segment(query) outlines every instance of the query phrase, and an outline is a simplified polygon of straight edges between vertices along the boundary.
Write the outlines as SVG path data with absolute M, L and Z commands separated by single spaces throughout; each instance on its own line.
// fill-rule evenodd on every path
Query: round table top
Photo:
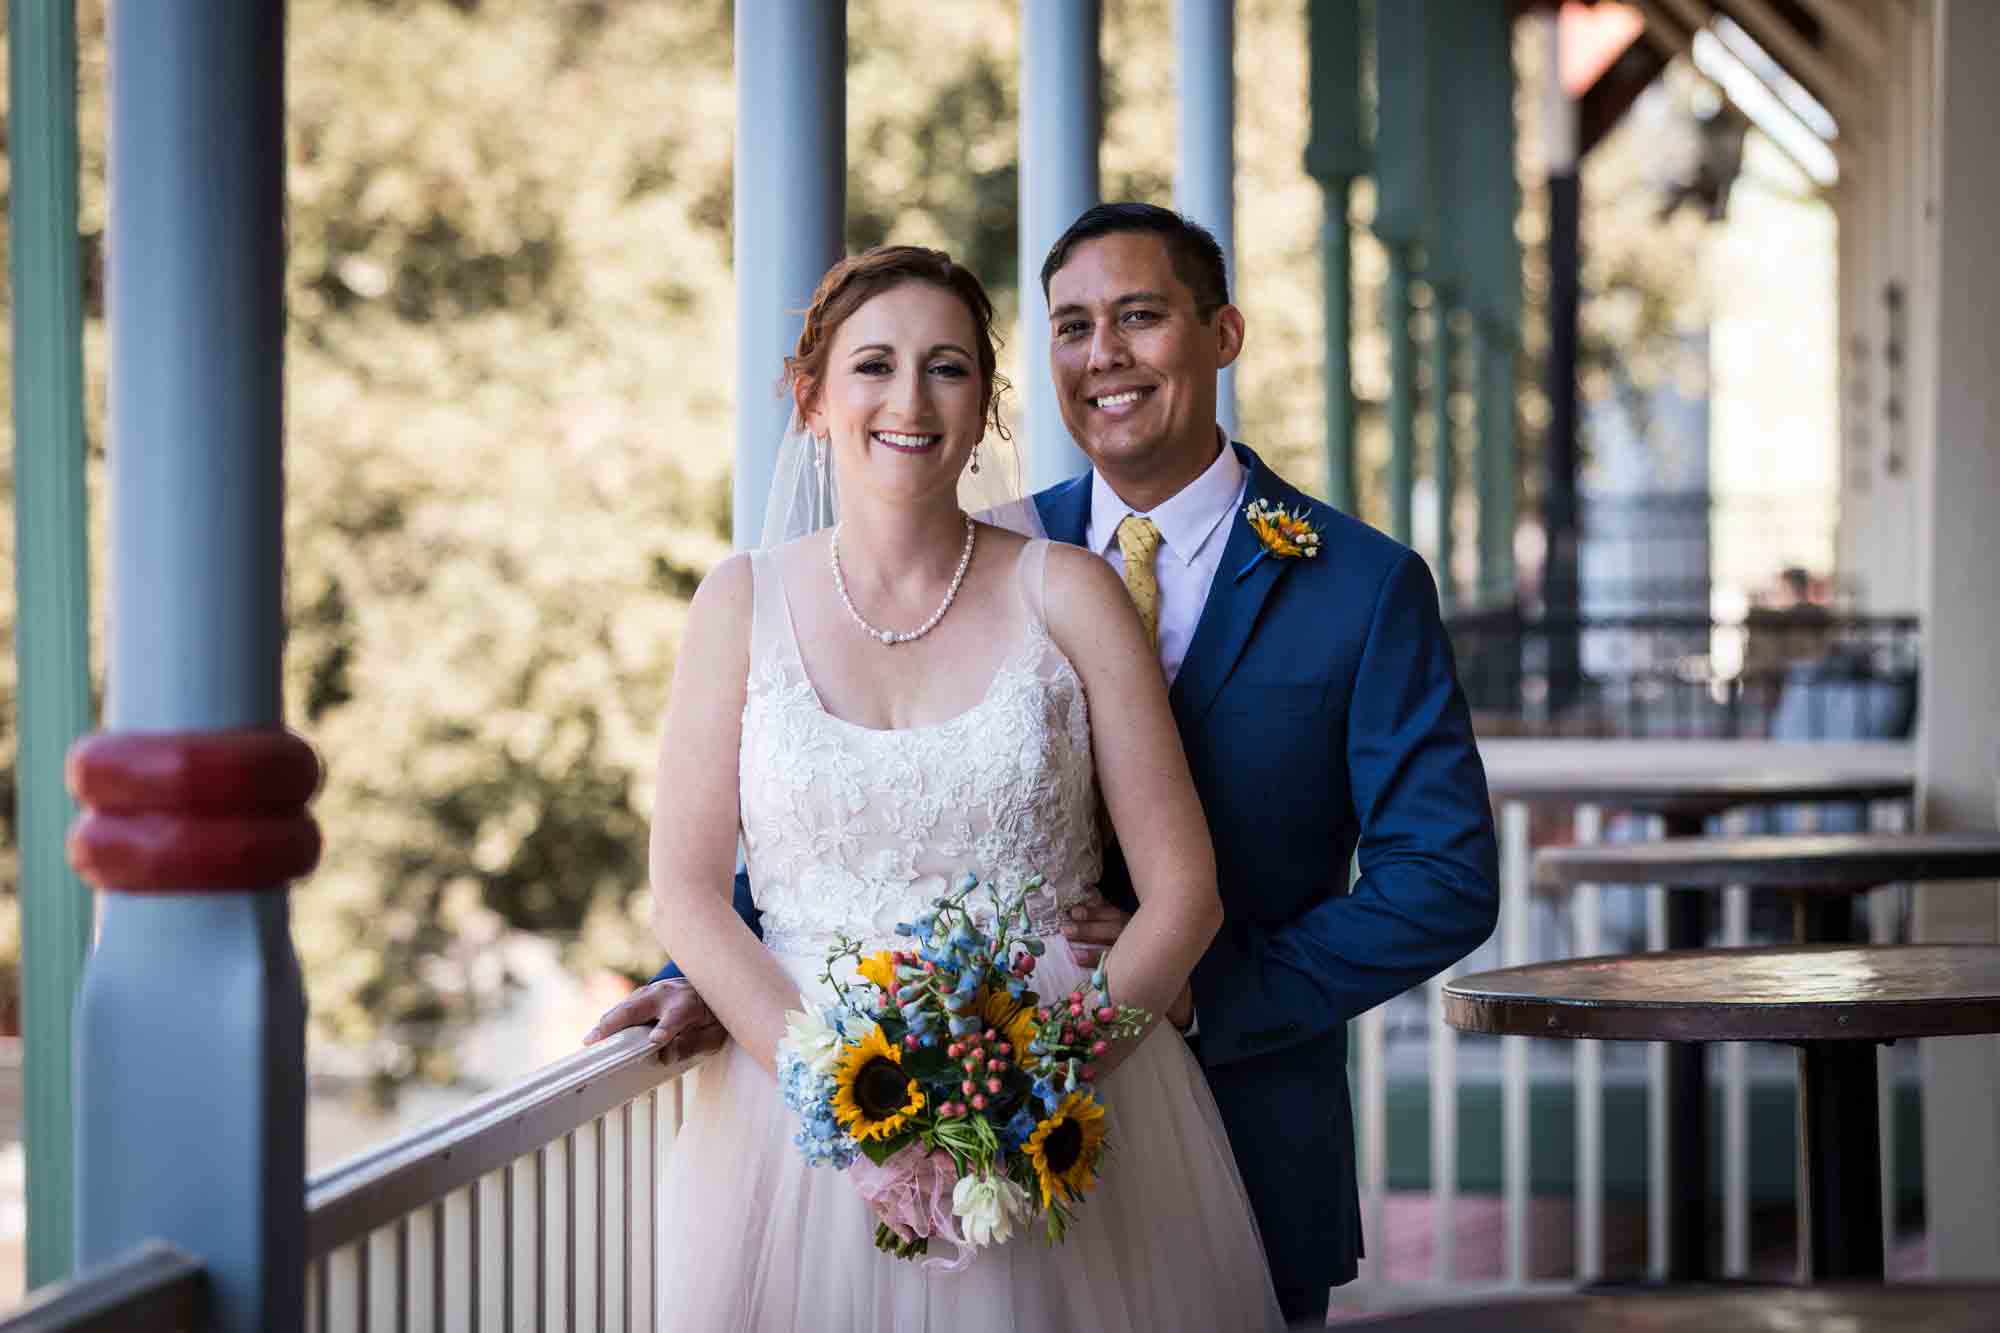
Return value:
M 1909 1283 L 1890 1285 L 1825 1285 L 1803 1288 L 1750 1285 L 1722 1287 L 1682 1286 L 1663 1288 L 1603 1289 L 1551 1297 L 1485 1299 L 1476 1305 L 1437 1308 L 1345 1322 L 1340 1326 L 1402 1333 L 1527 1333 L 1613 1333 L 1617 1330 L 1642 1330 L 1646 1333 L 1789 1333 L 1809 1329 L 1842 1329 L 1860 1333 L 1891 1329 L 1913 1333 L 1969 1333 L 1993 1329 L 2000 1302 L 2000 1283 Z
M 1543 887 L 1566 887 L 1582 883 L 1667 884 L 1685 888 L 1717 888 L 1734 885 L 1852 893 L 1891 883 L 1955 879 L 2000 880 L 2000 832 L 1948 832 L 1681 838 L 1635 843 L 1601 843 L 1545 848 L 1536 855 L 1534 881 Z
M 1914 792 L 1914 750 L 1904 743 L 1817 743 L 1711 740 L 1647 741 L 1494 740 L 1480 744 L 1490 792 L 1495 799 L 1612 805 L 1621 809 L 1666 814 L 1709 815 L 1738 806 L 1816 801 L 1906 800 Z
M 1670 951 L 1569 959 L 1460 976 L 1443 987 L 1444 1017 L 1455 1028 L 1472 1032 L 1562 1038 L 1679 1041 L 1895 1039 L 2000 1032 L 2000 944 L 1916 944 L 1866 946 L 1836 945 Z

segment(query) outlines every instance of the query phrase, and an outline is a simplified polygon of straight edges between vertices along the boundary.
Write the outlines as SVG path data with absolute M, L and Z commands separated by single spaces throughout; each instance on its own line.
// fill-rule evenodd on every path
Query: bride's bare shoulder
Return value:
M 1105 561 L 1085 549 L 1065 543 L 1050 542 L 1044 585 L 1044 617 L 1055 640 L 1066 652 L 1089 651 L 1089 645 L 1101 639 L 1110 627 L 1124 628 L 1128 620 L 1134 634 L 1141 634 L 1132 601 L 1119 577 Z

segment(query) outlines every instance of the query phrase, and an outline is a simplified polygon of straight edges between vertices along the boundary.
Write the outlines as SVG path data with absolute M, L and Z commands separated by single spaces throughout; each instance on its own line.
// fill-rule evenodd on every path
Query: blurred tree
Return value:
M 735 395 L 775 383 L 735 384 L 731 257 L 732 7 L 619 0 L 292 0 L 289 26 L 288 715 L 327 758 L 324 864 L 295 894 L 296 937 L 308 980 L 316 1067 L 365 1070 L 384 1091 L 408 1076 L 450 1077 L 453 1030 L 506 986 L 500 943 L 509 929 L 547 933 L 576 967 L 649 974 L 660 957 L 648 923 L 645 852 L 653 754 L 687 599 L 726 550 Z M 1014 5 L 851 0 L 848 117 L 850 246 L 895 239 L 945 246 L 990 281 L 1008 333 L 1017 303 L 1018 28 Z M 1304 12 L 1296 0 L 1240 0 L 1237 289 L 1252 331 L 1239 376 L 1244 438 L 1309 488 L 1320 486 L 1319 189 L 1300 166 L 1307 132 Z M 1105 12 L 1104 194 L 1170 204 L 1175 119 L 1171 4 L 1125 0 Z M 103 440 L 104 0 L 82 0 L 83 205 L 92 440 Z M 1364 453 L 1380 458 L 1381 342 L 1371 319 L 1380 258 L 1364 235 L 1356 249 L 1357 365 Z M 0 799 L 12 784 L 12 533 L 0 527 Z M 0 894 L 13 895 L 11 800 L 0 804 Z M 11 422 L 0 423 L 0 487 L 10 479 Z M 102 570 L 104 504 L 93 498 L 94 552 Z

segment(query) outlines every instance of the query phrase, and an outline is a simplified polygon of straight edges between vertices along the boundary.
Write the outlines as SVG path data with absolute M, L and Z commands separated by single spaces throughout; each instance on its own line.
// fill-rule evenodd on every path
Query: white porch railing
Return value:
M 1470 1274 L 1463 1254 L 1458 1100 L 1468 1082 L 1465 1044 L 1439 1019 L 1442 986 L 1458 973 L 1548 959 L 1618 951 L 1604 928 L 1608 900 L 1619 898 L 1650 950 L 1665 946 L 1665 889 L 1580 887 L 1562 901 L 1532 893 L 1529 808 L 1511 800 L 1500 808 L 1501 910 L 1494 941 L 1425 986 L 1422 1024 L 1429 1114 L 1428 1271 L 1416 1276 L 1408 1259 L 1409 1232 L 1391 1226 L 1389 1164 L 1393 1141 L 1420 1129 L 1421 1117 L 1391 1117 L 1392 1063 L 1405 1081 L 1417 1072 L 1413 1061 L 1395 1062 L 1392 1035 L 1410 1027 L 1417 997 L 1372 1010 L 1356 1023 L 1357 1164 L 1368 1253 L 1356 1283 L 1335 1293 L 1336 1306 L 1367 1309 L 1478 1299 L 1497 1290 L 1563 1289 L 1606 1276 L 1606 1063 L 1610 1051 L 1596 1042 L 1561 1043 L 1563 1050 L 1531 1052 L 1528 1039 L 1509 1036 L 1498 1041 L 1500 1146 L 1499 1267 Z M 1574 1155 L 1573 1261 L 1565 1273 L 1532 1253 L 1530 1093 L 1566 1083 L 1575 1100 L 1573 1142 L 1561 1150 Z M 1724 1044 L 1715 1052 L 1721 1107 L 1722 1277 L 1743 1277 L 1751 1270 L 1751 1066 L 1762 1063 L 1765 1078 L 1782 1077 L 1743 1044 Z M 1663 1277 L 1666 1195 L 1662 1145 L 1665 1115 L 1663 1046 L 1648 1048 L 1643 1064 L 1649 1151 L 1646 1169 L 1647 1273 Z M 1897 1124 L 1895 1095 L 1900 1068 L 1885 1047 L 1880 1056 L 1885 1248 L 1893 1242 Z M 1882 890 L 1868 898 L 1869 938 L 1892 943 L 1902 928 L 1898 891 Z M 1722 894 L 1722 943 L 1748 943 L 1750 894 L 1739 887 Z M 1871 804 L 1870 826 L 1886 832 L 1907 826 L 1907 809 L 1897 801 Z M 1600 808 L 1575 807 L 1573 837 L 1594 842 L 1605 832 Z
M 628 1031 L 555 1063 L 516 1085 L 337 1166 L 308 1182 L 306 1324 L 311 1333 L 547 1331 L 584 1329 L 620 1333 L 654 1329 L 658 1164 L 680 1125 L 684 1076 L 698 1061 L 664 1064 L 642 1031 Z

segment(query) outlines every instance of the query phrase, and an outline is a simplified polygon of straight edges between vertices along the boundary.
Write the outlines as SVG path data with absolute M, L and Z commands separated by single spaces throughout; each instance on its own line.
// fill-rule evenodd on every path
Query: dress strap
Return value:
M 782 577 L 775 554 L 769 550 L 756 550 L 750 555 L 753 577 L 753 617 L 751 639 L 751 668 L 753 673 L 761 666 L 774 658 L 792 661 L 799 660 L 798 648 Z
M 1045 610 L 1045 578 L 1047 552 L 1050 544 L 1048 539 L 1031 539 L 1023 548 L 1017 562 L 1016 575 L 1028 622 L 1038 629 L 1046 631 Z

